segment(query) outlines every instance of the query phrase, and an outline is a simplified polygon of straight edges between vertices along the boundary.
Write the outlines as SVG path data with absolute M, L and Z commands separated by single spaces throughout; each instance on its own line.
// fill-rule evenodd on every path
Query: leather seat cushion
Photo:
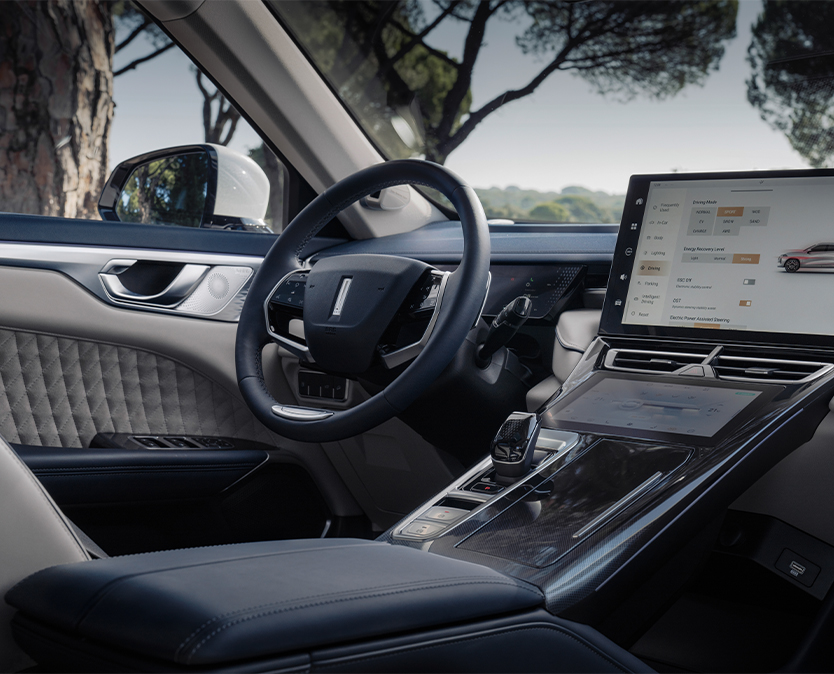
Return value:
M 268 542 L 168 551 L 51 567 L 29 577 L 7 592 L 6 600 L 27 618 L 80 641 L 88 641 L 185 666 L 205 666 L 290 653 L 302 649 L 510 613 L 543 604 L 543 594 L 535 587 L 481 566 L 404 547 L 352 539 L 330 539 Z

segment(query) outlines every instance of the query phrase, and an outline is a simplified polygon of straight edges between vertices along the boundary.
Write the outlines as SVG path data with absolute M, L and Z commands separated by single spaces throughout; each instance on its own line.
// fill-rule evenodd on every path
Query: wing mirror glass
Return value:
M 113 221 L 272 233 L 272 229 L 264 222 L 270 195 L 270 185 L 266 174 L 251 158 L 223 146 L 205 144 L 170 148 L 144 154 L 122 162 L 114 169 L 101 193 L 98 208 L 102 219 Z

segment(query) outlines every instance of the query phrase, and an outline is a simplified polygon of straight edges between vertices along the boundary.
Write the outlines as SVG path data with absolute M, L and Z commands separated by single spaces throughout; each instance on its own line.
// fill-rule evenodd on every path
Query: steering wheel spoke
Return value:
M 433 268 L 428 270 L 415 285 L 398 310 L 379 343 L 377 350 L 385 367 L 389 369 L 393 369 L 414 358 L 422 351 L 431 336 L 441 310 L 443 296 L 450 272 L 443 272 Z
M 335 184 L 312 201 L 277 238 L 253 280 L 239 320 L 236 345 L 236 366 L 241 394 L 258 419 L 275 432 L 292 439 L 313 442 L 331 441 L 358 435 L 402 412 L 438 377 L 458 351 L 481 312 L 489 275 L 489 232 L 484 212 L 473 189 L 443 166 L 419 160 L 397 160 L 371 166 Z M 442 272 L 418 260 L 393 256 L 361 254 L 323 257 L 310 269 L 303 268 L 302 256 L 307 242 L 344 208 L 381 189 L 404 184 L 424 185 L 438 190 L 448 198 L 460 216 L 465 246 L 456 272 Z M 354 407 L 342 410 L 314 410 L 279 404 L 266 388 L 261 352 L 267 343 L 276 342 L 304 361 L 313 362 L 324 371 L 349 377 L 366 371 L 379 359 L 389 368 L 402 368 L 385 389 Z
M 288 350 L 305 363 L 314 363 L 304 336 L 303 322 L 304 306 L 308 269 L 300 269 L 286 274 L 276 285 L 264 303 L 264 308 L 267 331 L 271 339 Z

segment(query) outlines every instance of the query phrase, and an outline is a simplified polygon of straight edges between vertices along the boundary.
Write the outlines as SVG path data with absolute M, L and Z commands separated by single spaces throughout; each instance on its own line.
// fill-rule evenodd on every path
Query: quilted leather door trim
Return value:
M 249 410 L 222 386 L 177 361 L 144 350 L 30 332 L 0 329 L 0 434 L 10 442 L 32 445 L 86 447 L 97 432 L 212 435 L 254 440 L 272 444 L 269 433 L 254 418 Z

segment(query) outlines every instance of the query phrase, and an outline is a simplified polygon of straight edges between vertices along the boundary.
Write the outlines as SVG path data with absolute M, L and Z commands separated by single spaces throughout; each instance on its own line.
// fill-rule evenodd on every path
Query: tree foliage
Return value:
M 122 222 L 148 223 L 197 227 L 202 224 L 207 194 L 208 168 L 208 156 L 203 152 L 193 152 L 152 161 L 137 167 L 129 177 L 116 207 L 116 212 Z
M 750 103 L 759 110 L 762 119 L 774 128 L 784 133 L 791 144 L 813 167 L 825 166 L 834 154 L 834 38 L 829 28 L 834 19 L 834 3 L 810 0 L 796 1 L 766 0 L 763 11 L 753 28 L 753 37 L 747 53 L 752 72 L 747 84 L 747 96 Z
M 555 71 L 569 71 L 591 83 L 602 94 L 611 94 L 625 100 L 640 94 L 658 98 L 673 96 L 689 84 L 702 84 L 710 71 L 716 69 L 724 51 L 724 42 L 734 36 L 738 0 L 620 2 L 616 0 L 594 2 L 511 0 L 435 0 L 432 14 L 417 0 L 403 2 L 376 0 L 343 3 L 335 0 L 325 3 L 287 3 L 279 10 L 286 14 L 317 62 L 361 116 L 372 120 L 373 133 L 384 134 L 382 108 L 386 105 L 417 128 L 426 157 L 441 163 L 490 115 L 503 106 L 532 94 Z M 535 75 L 519 87 L 502 92 L 479 107 L 471 110 L 473 76 L 484 48 L 487 29 L 499 20 L 517 27 L 516 43 L 521 51 L 544 64 Z M 465 32 L 459 59 L 432 46 L 432 35 L 443 25 L 455 24 Z

